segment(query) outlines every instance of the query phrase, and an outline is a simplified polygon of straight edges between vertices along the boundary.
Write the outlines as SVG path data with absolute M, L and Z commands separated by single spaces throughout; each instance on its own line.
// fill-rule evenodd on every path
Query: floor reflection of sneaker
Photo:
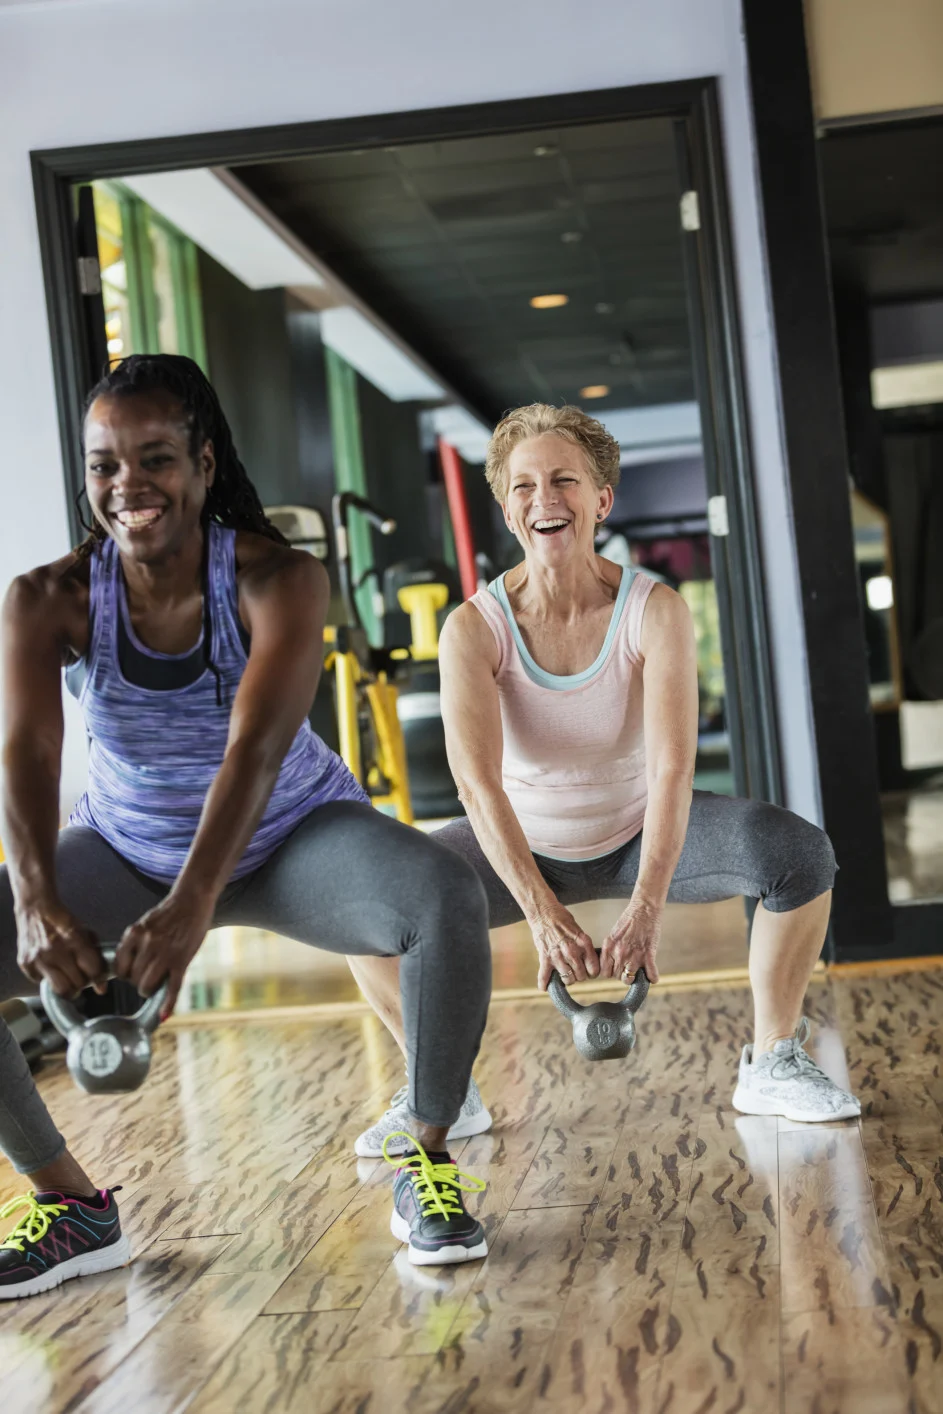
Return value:
M 409 1134 L 390 1134 L 385 1141 L 383 1157 L 396 1169 L 393 1188 L 394 1203 L 390 1232 L 400 1241 L 408 1244 L 408 1259 L 414 1265 L 443 1265 L 481 1259 L 487 1255 L 487 1243 L 482 1225 L 465 1210 L 462 1194 L 466 1192 L 482 1192 L 486 1186 L 484 1182 L 460 1171 L 447 1153 L 428 1154 Z M 389 1150 L 393 1138 L 403 1138 L 409 1147 L 401 1156 L 392 1157 Z
M 409 1128 L 410 1116 L 407 1102 L 408 1086 L 404 1085 L 393 1096 L 388 1109 L 376 1124 L 359 1135 L 355 1143 L 355 1153 L 362 1158 L 378 1158 L 383 1156 L 385 1139 L 395 1134 L 401 1134 Z M 472 1137 L 486 1132 L 492 1128 L 492 1117 L 483 1102 L 475 1080 L 471 1077 L 460 1115 L 448 1132 L 447 1139 L 453 1141 Z M 391 1145 L 387 1150 L 388 1154 L 402 1153 L 407 1146 L 406 1141 L 401 1139 L 396 1145 Z
M 861 1116 L 860 1101 L 832 1081 L 803 1048 L 811 1030 L 808 1019 L 803 1017 L 795 1036 L 778 1041 L 772 1051 L 761 1054 L 753 1062 L 753 1046 L 745 1046 L 741 1057 L 738 1082 L 732 1101 L 733 1107 L 744 1114 L 781 1116 L 799 1122 L 831 1122 Z
M 17 1197 L 0 1209 L 0 1220 L 12 1217 L 20 1208 L 25 1210 L 16 1226 L 0 1244 L 0 1300 L 29 1296 L 49 1290 L 74 1277 L 98 1273 L 126 1265 L 131 1260 L 128 1238 L 122 1235 L 116 1200 L 110 1190 L 103 1190 L 93 1202 L 55 1192 L 31 1193 Z

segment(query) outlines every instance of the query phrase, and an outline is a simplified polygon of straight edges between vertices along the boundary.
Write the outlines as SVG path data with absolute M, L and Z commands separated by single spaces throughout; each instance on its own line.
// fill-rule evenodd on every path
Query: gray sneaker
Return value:
M 401 1130 L 409 1130 L 410 1118 L 407 1101 L 408 1086 L 404 1085 L 392 1097 L 390 1106 L 376 1124 L 359 1135 L 355 1143 L 355 1153 L 361 1158 L 378 1158 L 383 1156 L 383 1144 L 387 1136 Z M 493 1121 L 483 1102 L 475 1081 L 471 1077 L 466 1097 L 459 1116 L 448 1132 L 447 1140 L 452 1141 L 471 1137 L 489 1131 Z M 387 1146 L 387 1154 L 394 1156 L 406 1150 L 406 1138 Z
M 804 1016 L 794 1037 L 778 1041 L 772 1051 L 763 1053 L 753 1062 L 753 1046 L 744 1046 L 740 1063 L 738 1084 L 732 1099 L 733 1107 L 744 1114 L 781 1116 L 797 1122 L 829 1122 L 861 1116 L 860 1102 L 833 1082 L 803 1049 L 810 1032 L 810 1023 Z

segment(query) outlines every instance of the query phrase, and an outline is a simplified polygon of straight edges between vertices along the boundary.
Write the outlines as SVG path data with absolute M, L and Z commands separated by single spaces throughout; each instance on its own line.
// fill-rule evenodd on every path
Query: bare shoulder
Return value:
M 642 622 L 641 637 L 641 647 L 644 656 L 648 656 L 662 645 L 669 650 L 679 647 L 691 637 L 693 630 L 690 612 L 682 596 L 666 584 L 656 582 L 649 593 Z
M 329 579 L 324 566 L 313 556 L 304 551 L 296 550 L 256 533 L 240 531 L 236 537 L 236 565 L 240 594 L 247 593 L 252 595 L 271 590 L 303 595 L 329 593 Z
M 6 591 L 3 606 L 3 619 L 7 629 L 37 631 L 61 640 L 66 647 L 83 653 L 87 636 L 89 603 L 89 562 L 71 550 L 66 556 L 17 576 Z
M 471 601 L 466 601 L 451 613 L 444 624 L 440 640 L 440 657 L 453 664 L 469 660 L 486 661 L 493 673 L 497 671 L 499 660 L 498 648 L 492 632 L 483 615 Z

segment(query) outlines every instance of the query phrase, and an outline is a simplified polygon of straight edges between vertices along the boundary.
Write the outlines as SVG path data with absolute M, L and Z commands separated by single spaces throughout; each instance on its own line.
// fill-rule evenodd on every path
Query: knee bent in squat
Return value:
M 790 811 L 758 802 L 754 821 L 759 873 L 761 881 L 760 896 L 767 911 L 780 913 L 792 911 L 810 902 L 832 889 L 837 867 L 833 847 L 827 834 L 817 826 Z

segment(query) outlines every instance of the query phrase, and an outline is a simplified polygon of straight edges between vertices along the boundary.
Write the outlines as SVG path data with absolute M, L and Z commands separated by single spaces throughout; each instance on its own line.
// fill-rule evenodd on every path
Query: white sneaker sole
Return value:
M 433 1266 L 463 1263 L 468 1261 L 484 1259 L 488 1252 L 487 1240 L 483 1237 L 480 1243 L 470 1248 L 458 1246 L 444 1247 L 436 1251 L 427 1251 L 415 1248 L 411 1245 L 409 1223 L 394 1209 L 391 1218 L 390 1227 L 392 1235 L 400 1242 L 408 1245 L 408 1259 L 411 1264 L 419 1266 Z
M 779 1116 L 795 1122 L 808 1123 L 830 1123 L 840 1120 L 861 1118 L 860 1104 L 856 1101 L 845 1105 L 838 1110 L 827 1113 L 805 1111 L 787 1104 L 777 1103 L 769 1098 L 755 1095 L 738 1085 L 732 1097 L 732 1107 L 742 1114 L 760 1116 Z
M 51 1290 L 68 1280 L 78 1277 L 92 1275 L 128 1265 L 131 1259 L 130 1245 L 127 1237 L 123 1234 L 119 1241 L 110 1246 L 78 1255 L 58 1264 L 31 1280 L 14 1285 L 0 1286 L 0 1300 L 8 1300 L 35 1295 Z
M 474 1137 L 492 1129 L 493 1120 L 487 1108 L 483 1107 L 473 1115 L 458 1120 L 448 1131 L 447 1142 Z M 379 1144 L 370 1140 L 367 1132 L 360 1135 L 355 1142 L 354 1151 L 357 1156 L 363 1158 L 382 1158 L 382 1138 Z M 391 1157 L 403 1152 L 406 1146 L 403 1144 L 387 1149 Z

